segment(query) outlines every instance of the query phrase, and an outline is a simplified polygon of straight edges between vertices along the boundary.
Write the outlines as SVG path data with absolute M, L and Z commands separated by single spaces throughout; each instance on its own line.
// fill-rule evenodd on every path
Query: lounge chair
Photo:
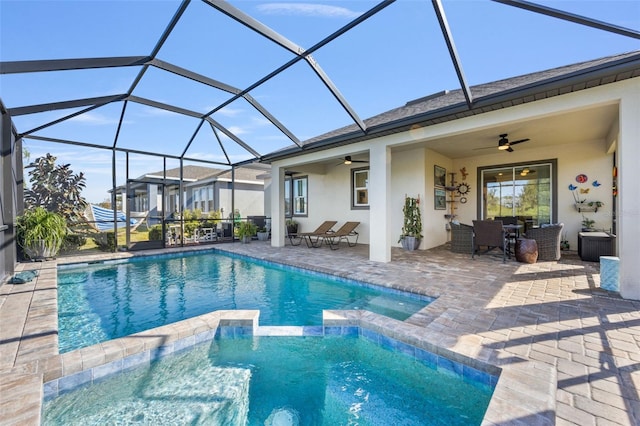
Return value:
M 339 244 L 342 239 L 346 240 L 349 247 L 352 247 L 356 245 L 358 240 L 359 234 L 355 230 L 356 227 L 359 226 L 360 222 L 347 222 L 340 228 L 334 232 L 329 232 L 322 236 L 321 235 L 321 240 L 329 245 L 332 250 L 336 250 L 339 248 Z M 349 237 L 355 237 L 355 241 L 352 243 L 349 239 Z M 318 247 L 320 245 L 314 245 L 314 247 Z
M 311 232 L 291 234 L 287 234 L 292 245 L 300 245 L 301 241 L 304 239 L 308 247 L 316 247 L 321 237 L 332 231 L 331 230 L 335 225 L 338 221 L 325 221 L 315 230 Z M 299 241 L 294 241 L 295 239 L 299 239 Z M 315 237 L 315 241 L 311 239 Z
M 503 262 L 505 262 L 508 251 L 508 234 L 504 232 L 502 220 L 473 220 L 473 248 L 472 259 L 478 253 L 481 246 L 486 246 L 487 250 L 483 253 L 486 253 L 496 248 L 502 249 Z

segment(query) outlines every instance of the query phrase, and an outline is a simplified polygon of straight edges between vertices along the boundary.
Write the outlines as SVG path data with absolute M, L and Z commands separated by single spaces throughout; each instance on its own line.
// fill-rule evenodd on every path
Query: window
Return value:
M 557 214 L 555 206 L 557 201 L 556 190 L 556 159 L 542 162 L 528 165 L 524 164 L 500 166 L 493 166 L 479 170 L 482 192 L 480 199 L 479 216 L 484 219 L 489 219 L 501 216 L 516 216 L 535 225 L 557 222 Z
M 369 207 L 368 192 L 369 168 L 361 168 L 359 169 L 352 169 L 352 177 L 351 181 L 352 193 L 352 209 L 365 209 Z
M 285 201 L 285 216 L 305 216 L 308 214 L 307 189 L 308 180 L 306 176 L 305 177 L 289 178 L 285 179 L 284 197 Z

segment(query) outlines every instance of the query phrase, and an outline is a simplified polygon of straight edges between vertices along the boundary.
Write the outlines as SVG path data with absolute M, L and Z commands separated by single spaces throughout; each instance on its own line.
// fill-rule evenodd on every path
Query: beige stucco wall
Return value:
M 584 213 L 585 217 L 595 219 L 595 228 L 609 230 L 612 226 L 612 175 L 613 159 L 611 154 L 607 154 L 604 140 L 599 141 L 586 141 L 582 143 L 569 145 L 559 145 L 550 152 L 546 150 L 536 150 L 532 144 L 531 149 L 518 149 L 511 153 L 497 152 L 495 154 L 459 159 L 453 162 L 454 168 L 458 173 L 458 181 L 462 180 L 458 169 L 465 167 L 469 174 L 466 181 L 471 187 L 471 191 L 467 197 L 468 202 L 464 204 L 458 203 L 458 221 L 470 224 L 472 220 L 477 218 L 478 185 L 476 172 L 478 167 L 515 163 L 534 163 L 540 160 L 557 159 L 558 173 L 557 183 L 558 199 L 557 211 L 558 215 L 558 222 L 564 223 L 567 238 L 573 250 L 577 250 L 577 236 L 581 226 L 582 214 L 575 209 L 573 195 L 568 188 L 570 184 L 583 188 L 589 189 L 589 194 L 578 194 L 588 201 L 601 201 L 606 204 L 596 212 Z M 575 179 L 578 174 L 586 174 L 589 179 L 585 184 L 578 184 Z M 591 185 L 596 179 L 601 184 L 598 188 Z
M 402 226 L 402 203 L 404 194 L 421 197 L 425 237 L 420 248 L 427 249 L 447 242 L 445 211 L 433 209 L 433 165 L 437 164 L 457 173 L 464 166 L 468 173 L 467 181 L 471 187 L 466 204 L 458 204 L 457 217 L 461 222 L 469 223 L 477 217 L 477 168 L 483 166 L 535 162 L 542 160 L 557 159 L 557 217 L 566 227 L 566 235 L 573 250 L 577 250 L 577 237 L 583 216 L 575 210 L 573 196 L 567 186 L 574 184 L 590 190 L 583 197 L 588 201 L 601 201 L 606 204 L 595 213 L 584 213 L 596 221 L 596 228 L 608 230 L 612 227 L 612 208 L 615 201 L 618 205 L 618 254 L 621 258 L 620 267 L 621 295 L 640 300 L 639 263 L 635 261 L 635 247 L 640 226 L 636 219 L 639 209 L 638 182 L 632 170 L 636 167 L 640 125 L 637 112 L 640 108 L 640 85 L 637 78 L 606 85 L 442 123 L 322 151 L 306 153 L 272 163 L 277 172 L 285 168 L 298 169 L 324 163 L 328 158 L 370 152 L 372 163 L 377 164 L 376 181 L 385 182 L 385 164 L 390 164 L 389 191 L 384 194 L 388 211 L 373 231 L 396 237 L 377 240 L 376 234 L 369 239 L 370 211 L 350 209 L 350 168 L 336 165 L 309 172 L 309 217 L 300 219 L 304 230 L 313 230 L 320 222 L 331 218 L 340 222 L 354 219 L 363 223 L 359 229 L 362 243 L 371 243 L 370 258 L 381 261 L 390 261 L 390 247 L 395 245 Z M 542 148 L 535 148 L 535 141 L 518 146 L 513 153 L 495 152 L 453 160 L 431 151 L 429 145 L 453 137 L 491 129 L 511 128 L 521 122 L 604 105 L 620 105 L 619 129 L 612 127 L 605 140 L 586 140 L 573 144 L 562 145 L 562 141 L 552 141 L 553 145 Z M 619 197 L 614 201 L 611 193 L 614 150 L 618 150 L 619 174 L 618 181 Z M 582 173 L 590 177 L 586 184 L 578 185 L 574 177 Z M 273 216 L 283 216 L 282 208 L 270 203 Z M 284 237 L 271 240 L 274 245 L 284 245 Z M 598 187 L 592 187 L 594 179 L 602 184 Z

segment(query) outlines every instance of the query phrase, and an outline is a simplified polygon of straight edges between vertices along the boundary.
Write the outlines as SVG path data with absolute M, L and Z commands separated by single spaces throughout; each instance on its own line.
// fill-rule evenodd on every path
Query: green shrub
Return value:
M 102 232 L 95 235 L 93 239 L 95 243 L 101 251 L 115 252 L 116 246 L 116 239 L 115 234 L 112 230 L 107 232 Z
M 62 245 L 61 250 L 64 252 L 70 252 L 75 251 L 86 244 L 87 240 L 86 236 L 78 234 L 67 234 L 64 239 Z
M 150 241 L 160 241 L 163 239 L 162 232 L 162 225 L 153 225 L 149 230 L 149 237 L 148 237 Z

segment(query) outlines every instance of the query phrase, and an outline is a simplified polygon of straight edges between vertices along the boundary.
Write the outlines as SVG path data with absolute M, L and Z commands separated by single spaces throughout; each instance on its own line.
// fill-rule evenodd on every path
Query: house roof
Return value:
M 232 173 L 231 169 L 223 169 L 192 165 L 185 165 L 183 168 L 183 179 L 192 181 L 217 180 L 232 180 Z M 253 181 L 260 184 L 262 180 L 256 177 L 262 174 L 266 171 L 263 169 L 253 169 L 241 167 L 235 169 L 233 178 L 237 181 Z M 180 175 L 180 168 L 174 168 L 166 170 L 166 176 L 169 178 L 179 179 Z M 163 176 L 163 171 L 148 173 L 138 179 L 153 176 L 154 178 Z
M 466 103 L 462 89 L 441 92 L 409 101 L 405 105 L 364 120 L 369 132 L 365 134 L 355 125 L 349 125 L 304 141 L 301 148 L 293 146 L 262 157 L 267 162 L 296 155 L 301 153 L 343 145 L 408 130 L 417 125 L 423 127 L 522 104 L 640 76 L 640 50 L 532 73 L 470 87 L 474 100 L 471 109 Z

